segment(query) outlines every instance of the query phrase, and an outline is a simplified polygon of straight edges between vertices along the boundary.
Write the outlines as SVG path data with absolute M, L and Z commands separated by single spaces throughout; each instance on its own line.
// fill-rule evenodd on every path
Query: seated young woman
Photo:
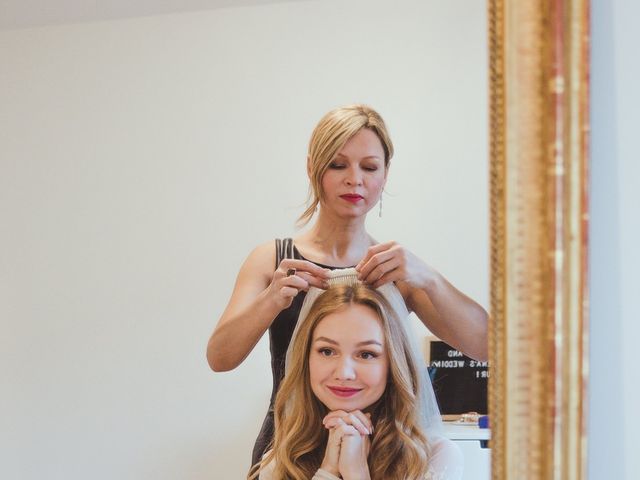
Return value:
M 377 290 L 353 280 L 347 280 L 346 284 L 332 286 L 325 291 L 316 289 L 309 292 L 287 353 L 285 377 L 275 400 L 275 434 L 269 449 L 260 462 L 252 467 L 248 478 L 266 480 L 296 479 L 393 480 L 457 480 L 461 478 L 463 461 L 460 451 L 454 443 L 438 434 L 437 424 L 440 420 L 425 366 L 409 337 L 403 312 L 397 313 L 394 303 L 404 303 L 398 292 L 399 302 L 393 302 L 394 286 L 388 285 Z

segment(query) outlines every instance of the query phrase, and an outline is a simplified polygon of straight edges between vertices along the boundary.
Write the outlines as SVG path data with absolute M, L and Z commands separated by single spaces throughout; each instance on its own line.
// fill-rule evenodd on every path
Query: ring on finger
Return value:
M 286 273 L 286 276 L 289 277 L 295 275 L 297 271 L 296 268 L 289 268 Z

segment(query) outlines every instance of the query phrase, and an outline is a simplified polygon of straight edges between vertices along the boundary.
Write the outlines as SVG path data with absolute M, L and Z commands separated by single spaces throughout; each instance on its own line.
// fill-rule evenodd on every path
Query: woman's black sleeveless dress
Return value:
M 290 307 L 280 312 L 269 328 L 269 336 L 273 385 L 269 409 L 255 443 L 252 455 L 252 466 L 260 461 L 273 437 L 274 431 L 274 420 L 273 409 L 276 393 L 284 376 L 286 352 L 290 342 L 306 293 L 301 291 L 294 299 Z M 291 238 L 276 239 L 276 269 L 283 258 L 290 258 L 306 260 L 295 247 Z M 312 262 L 321 267 L 331 269 L 338 268 Z

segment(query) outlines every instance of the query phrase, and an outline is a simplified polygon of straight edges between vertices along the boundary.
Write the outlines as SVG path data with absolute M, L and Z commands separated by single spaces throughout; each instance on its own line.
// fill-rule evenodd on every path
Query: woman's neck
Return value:
M 364 256 L 367 250 L 374 242 L 365 230 L 364 217 L 354 219 L 330 218 L 320 212 L 318 219 L 310 229 L 295 239 L 296 244 L 302 255 L 309 259 L 323 264 L 337 266 L 351 266 L 357 264 Z

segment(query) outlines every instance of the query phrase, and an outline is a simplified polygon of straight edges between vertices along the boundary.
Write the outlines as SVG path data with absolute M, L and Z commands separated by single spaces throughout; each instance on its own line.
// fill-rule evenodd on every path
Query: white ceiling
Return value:
M 184 12 L 228 7 L 256 5 L 300 0 L 0 0 L 0 29 L 4 30 L 49 25 L 96 21 Z

